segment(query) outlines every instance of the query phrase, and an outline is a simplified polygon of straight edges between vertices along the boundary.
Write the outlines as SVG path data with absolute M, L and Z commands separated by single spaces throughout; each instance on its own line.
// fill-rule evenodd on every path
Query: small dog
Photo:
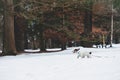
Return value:
M 86 58 L 84 57 L 91 58 L 91 56 L 92 52 L 78 52 L 78 54 L 77 58 L 81 57 L 82 58 Z
M 74 53 L 78 52 L 80 49 L 79 47 L 78 49 L 74 49 L 73 52 Z

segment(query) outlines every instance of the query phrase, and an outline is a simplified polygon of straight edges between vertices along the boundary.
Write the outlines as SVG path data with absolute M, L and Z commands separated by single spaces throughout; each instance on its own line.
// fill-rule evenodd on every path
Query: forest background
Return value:
M 95 43 L 96 45 L 101 44 L 110 44 L 110 47 L 112 47 L 112 43 L 119 43 L 120 41 L 120 26 L 119 28 L 120 20 L 120 1 L 118 0 L 0 0 L 0 44 L 2 51 L 1 55 L 16 55 L 22 52 L 26 49 L 40 49 L 40 52 L 47 52 L 46 48 L 61 48 L 61 50 L 64 50 L 68 47 L 77 46 L 92 47 Z

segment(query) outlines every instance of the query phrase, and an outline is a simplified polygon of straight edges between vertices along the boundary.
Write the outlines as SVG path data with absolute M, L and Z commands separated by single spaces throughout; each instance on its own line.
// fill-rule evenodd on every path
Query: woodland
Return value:
M 61 48 L 61 50 L 65 50 L 68 47 L 76 46 L 91 47 L 94 45 L 105 44 L 109 44 L 111 48 L 112 47 L 112 43 L 119 43 L 120 41 L 120 0 L 0 0 L 0 48 L 2 51 L 1 56 L 8 55 L 17 55 L 21 53 L 26 49 L 40 49 L 39 53 L 40 52 L 47 52 L 47 50 L 45 49 L 52 48 Z

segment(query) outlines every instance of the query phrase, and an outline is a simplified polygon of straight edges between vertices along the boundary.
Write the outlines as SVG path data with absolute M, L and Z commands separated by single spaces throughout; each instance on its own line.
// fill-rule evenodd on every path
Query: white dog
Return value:
M 92 52 L 80 52 L 79 50 L 77 58 L 81 57 L 82 58 L 88 57 L 86 58 L 91 58 L 91 56 Z

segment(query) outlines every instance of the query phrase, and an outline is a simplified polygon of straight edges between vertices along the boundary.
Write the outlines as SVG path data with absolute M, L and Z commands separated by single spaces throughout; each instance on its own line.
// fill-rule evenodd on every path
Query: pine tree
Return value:
M 3 54 L 4 55 L 16 55 L 17 53 L 15 44 L 14 29 L 14 13 L 13 0 L 3 0 L 4 8 L 4 20 L 3 35 L 3 52 L 2 50 Z

